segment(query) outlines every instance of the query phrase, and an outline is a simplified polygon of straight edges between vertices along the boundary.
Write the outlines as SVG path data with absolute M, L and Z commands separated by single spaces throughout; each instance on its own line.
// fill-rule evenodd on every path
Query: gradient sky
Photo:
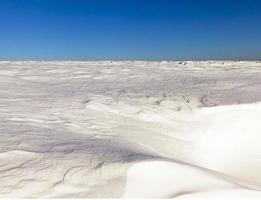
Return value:
M 236 59 L 243 60 L 261 60 L 261 0 L 255 0 L 139 0 L 0 0 L 0 60 L 188 60 L 223 59 L 232 60 Z

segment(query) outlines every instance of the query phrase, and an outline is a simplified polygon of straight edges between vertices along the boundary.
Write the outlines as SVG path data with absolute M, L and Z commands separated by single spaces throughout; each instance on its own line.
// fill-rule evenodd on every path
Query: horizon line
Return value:
M 143 59 L 145 60 L 138 59 L 136 60 L 132 59 L 128 60 L 122 59 L 123 60 L 118 59 L 114 60 L 107 60 L 103 59 L 99 60 L 100 59 L 81 60 L 67 59 L 63 59 L 37 60 L 39 59 L 34 60 L 24 59 L 26 60 L 20 59 L 22 60 L 17 59 L 13 60 L 1 60 L 0 58 L 0 62 L 133 62 L 137 61 L 144 62 L 184 62 L 204 62 L 209 61 L 220 62 L 224 61 L 243 62 L 261 62 L 261 59 L 257 60 L 259 59 L 253 60 L 255 59 L 223 59 L 225 60 L 219 59 L 187 59 L 189 60 L 181 59 L 154 59 L 156 60 L 148 59 L 149 60 Z

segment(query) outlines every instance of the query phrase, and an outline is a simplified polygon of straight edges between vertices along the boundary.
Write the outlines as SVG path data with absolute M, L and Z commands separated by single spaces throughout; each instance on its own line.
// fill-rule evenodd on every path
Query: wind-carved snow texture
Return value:
M 228 197 L 261 197 L 261 148 L 259 144 L 261 140 L 261 104 L 256 102 L 261 101 L 261 62 L 208 61 L 202 62 L 147 62 L 143 61 L 65 62 L 15 62 L 1 61 L 0 66 L 0 127 L 1 131 L 0 144 L 0 198 L 19 197 L 55 197 L 59 198 L 76 197 L 172 197 L 178 198 L 223 196 Z

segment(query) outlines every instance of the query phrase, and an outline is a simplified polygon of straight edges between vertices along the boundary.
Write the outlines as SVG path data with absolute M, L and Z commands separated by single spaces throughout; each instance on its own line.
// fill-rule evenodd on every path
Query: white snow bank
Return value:
M 224 180 L 217 176 L 213 173 L 204 169 L 176 162 L 158 161 L 150 161 L 146 162 L 140 162 L 131 166 L 127 173 L 127 180 L 124 198 L 176 198 L 180 199 L 207 198 L 234 198 L 238 199 L 257 198 L 261 197 L 260 191 L 249 190 Z
M 261 173 L 257 173 L 261 171 L 261 147 L 260 143 L 261 139 L 261 103 L 257 104 L 244 105 L 230 106 L 226 106 L 211 108 L 206 108 L 199 110 L 195 116 L 198 120 L 200 118 L 201 122 L 200 126 L 205 129 L 203 132 L 197 132 L 201 129 L 194 130 L 195 134 L 199 136 L 194 141 L 194 154 L 195 156 L 194 163 L 207 168 L 230 175 L 232 177 L 237 178 L 249 184 L 250 187 L 261 189 Z
M 172 163 L 163 161 L 153 162 L 144 162 L 133 165 L 128 172 L 127 185 L 125 193 L 125 197 L 148 197 L 153 198 L 172 197 L 186 194 L 187 198 L 192 196 L 198 197 L 213 197 L 217 194 L 221 197 L 238 197 L 242 198 L 253 197 L 261 197 L 261 192 L 248 190 L 246 188 L 261 190 L 261 174 L 259 173 L 261 169 L 261 148 L 260 144 L 261 138 L 261 103 L 257 104 L 230 106 L 222 106 L 195 110 L 186 120 L 190 119 L 191 121 L 187 122 L 185 129 L 182 133 L 182 137 L 185 144 L 173 141 L 173 143 L 163 142 L 158 146 L 153 145 L 154 143 L 153 138 L 148 138 L 144 144 L 154 146 L 155 151 L 160 154 L 173 159 L 178 159 L 190 164 L 185 165 L 181 163 L 173 161 Z M 171 151 L 171 146 L 175 146 L 182 155 L 176 156 L 176 152 Z M 175 138 L 175 131 L 171 137 Z M 242 185 L 246 189 L 241 189 Z M 195 195 L 194 193 L 201 193 Z

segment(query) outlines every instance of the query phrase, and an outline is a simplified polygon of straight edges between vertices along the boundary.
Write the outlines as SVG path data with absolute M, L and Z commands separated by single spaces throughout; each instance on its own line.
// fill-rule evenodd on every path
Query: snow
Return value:
M 138 197 L 163 198 L 168 197 L 183 198 L 238 197 L 242 198 L 261 197 L 261 149 L 260 145 L 261 137 L 261 102 L 261 61 L 202 61 L 198 62 L 188 61 L 177 62 L 171 61 L 157 62 L 135 61 L 97 61 L 93 62 L 67 61 L 46 62 L 42 61 L 22 61 L 16 62 L 0 61 L 0 127 L 1 131 L 0 148 L 0 198 L 34 198 L 38 197 L 45 198 L 53 197 L 58 198 L 91 198 Z

